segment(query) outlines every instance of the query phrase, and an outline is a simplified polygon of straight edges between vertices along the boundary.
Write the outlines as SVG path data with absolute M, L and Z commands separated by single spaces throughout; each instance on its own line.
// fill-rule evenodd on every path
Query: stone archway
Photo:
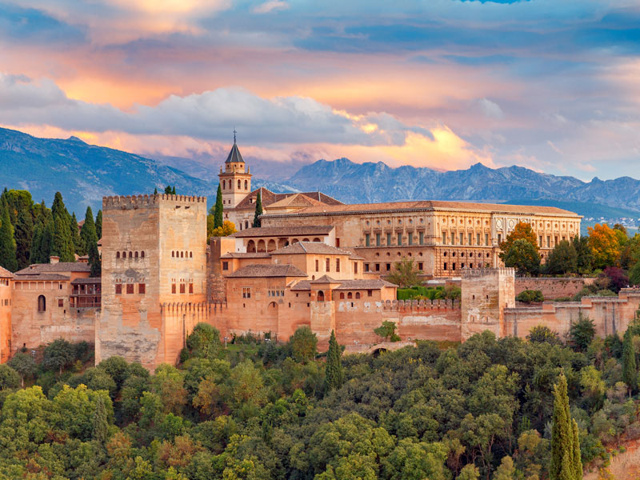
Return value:
M 255 240 L 249 240 L 248 244 L 247 245 L 247 252 L 250 253 L 255 253 L 256 251 L 256 245 L 254 241 Z

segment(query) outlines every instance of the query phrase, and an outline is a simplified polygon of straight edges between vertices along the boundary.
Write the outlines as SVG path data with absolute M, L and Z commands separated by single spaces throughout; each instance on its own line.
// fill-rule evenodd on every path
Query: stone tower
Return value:
M 234 143 L 224 164 L 224 172 L 221 167 L 219 175 L 222 193 L 223 203 L 224 210 L 235 208 L 251 191 L 251 177 L 250 170 L 245 168 L 245 163 L 237 145 L 235 130 L 234 132 Z
M 515 307 L 515 270 L 511 268 L 489 268 L 485 269 L 468 269 L 463 271 L 461 287 L 462 292 L 461 305 L 461 338 L 463 342 L 475 334 L 488 330 L 492 331 L 497 337 L 503 337 L 507 335 L 506 326 L 504 320 L 504 309 Z
M 207 320 L 206 295 L 206 197 L 159 194 L 127 197 L 104 197 L 103 202 L 102 272 L 102 312 L 96 328 L 96 363 L 111 356 L 118 355 L 130 361 L 138 361 L 151 370 L 161 363 L 175 364 L 186 337 L 197 322 Z

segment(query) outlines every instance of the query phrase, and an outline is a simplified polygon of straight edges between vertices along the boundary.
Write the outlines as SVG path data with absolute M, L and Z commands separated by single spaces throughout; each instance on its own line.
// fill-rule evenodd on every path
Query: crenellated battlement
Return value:
M 498 268 L 493 268 L 471 269 L 466 269 L 462 271 L 463 278 L 477 278 L 489 276 L 497 274 L 501 275 L 510 276 L 515 276 L 515 269 L 508 267 L 502 267 Z
M 207 197 L 199 196 L 175 195 L 161 194 L 122 196 L 113 196 L 103 197 L 103 210 L 114 209 L 133 209 L 146 207 L 163 203 L 172 203 L 191 204 L 204 203 L 206 206 Z
M 383 311 L 393 311 L 404 312 L 409 311 L 420 312 L 444 310 L 460 309 L 460 300 L 442 299 L 431 300 L 425 299 L 427 300 L 396 300 L 383 302 Z

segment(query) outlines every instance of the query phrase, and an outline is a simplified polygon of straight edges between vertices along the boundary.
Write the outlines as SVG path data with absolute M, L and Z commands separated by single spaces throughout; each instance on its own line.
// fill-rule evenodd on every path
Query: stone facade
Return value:
M 541 291 L 545 300 L 551 300 L 560 298 L 573 297 L 585 287 L 594 283 L 596 278 L 580 278 L 562 277 L 558 278 L 538 277 L 516 277 L 515 290 L 516 295 L 526 290 L 537 290 Z
M 12 302 L 13 274 L 0 266 L 0 362 L 3 363 L 9 359 L 12 345 Z
M 202 315 L 206 298 L 206 219 L 207 211 L 205 198 L 162 194 L 158 195 L 126 197 L 105 197 L 103 202 L 102 269 L 102 312 L 96 328 L 96 362 L 114 355 L 120 355 L 152 368 L 160 363 L 175 363 L 187 335 L 197 322 L 206 319 Z

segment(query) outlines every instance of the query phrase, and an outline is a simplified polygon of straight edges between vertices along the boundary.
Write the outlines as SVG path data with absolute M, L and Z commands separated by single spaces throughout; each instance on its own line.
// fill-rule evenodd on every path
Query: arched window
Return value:
M 352 292 L 348 292 L 347 297 L 347 299 L 352 299 L 353 297 L 353 296 Z
M 46 299 L 44 295 L 40 295 L 38 298 L 38 312 L 45 312 L 46 310 Z
M 122 254 L 122 258 L 126 258 L 126 256 L 127 256 L 125 251 L 123 251 Z
M 172 258 L 176 257 L 175 256 L 175 252 L 173 250 L 171 253 Z
M 249 227 L 249 222 L 247 221 L 245 221 L 245 229 L 248 229 Z
M 341 292 L 339 297 L 341 300 L 345 298 L 344 294 L 345 293 Z
M 129 254 L 129 258 L 132 258 L 133 251 L 132 253 L 130 250 Z
M 361 297 L 360 292 L 356 292 L 355 298 L 358 299 L 362 298 Z
M 184 258 L 184 252 L 180 252 L 180 257 L 183 258 Z
M 320 302 L 324 302 L 325 298 L 324 292 L 322 291 L 318 291 L 317 297 L 317 301 Z
M 136 251 L 134 255 L 135 258 L 137 259 L 139 255 L 140 254 Z
M 241 180 L 238 180 L 238 189 L 241 189 Z
M 144 258 L 145 256 L 145 252 L 143 251 L 141 251 L 141 258 Z
M 248 190 L 248 182 L 249 181 L 245 180 L 244 185 L 245 190 Z
M 189 252 L 189 258 L 193 258 L 193 252 L 191 252 L 193 251 Z
M 116 253 L 116 259 L 119 259 L 120 257 L 120 253 L 118 250 Z

